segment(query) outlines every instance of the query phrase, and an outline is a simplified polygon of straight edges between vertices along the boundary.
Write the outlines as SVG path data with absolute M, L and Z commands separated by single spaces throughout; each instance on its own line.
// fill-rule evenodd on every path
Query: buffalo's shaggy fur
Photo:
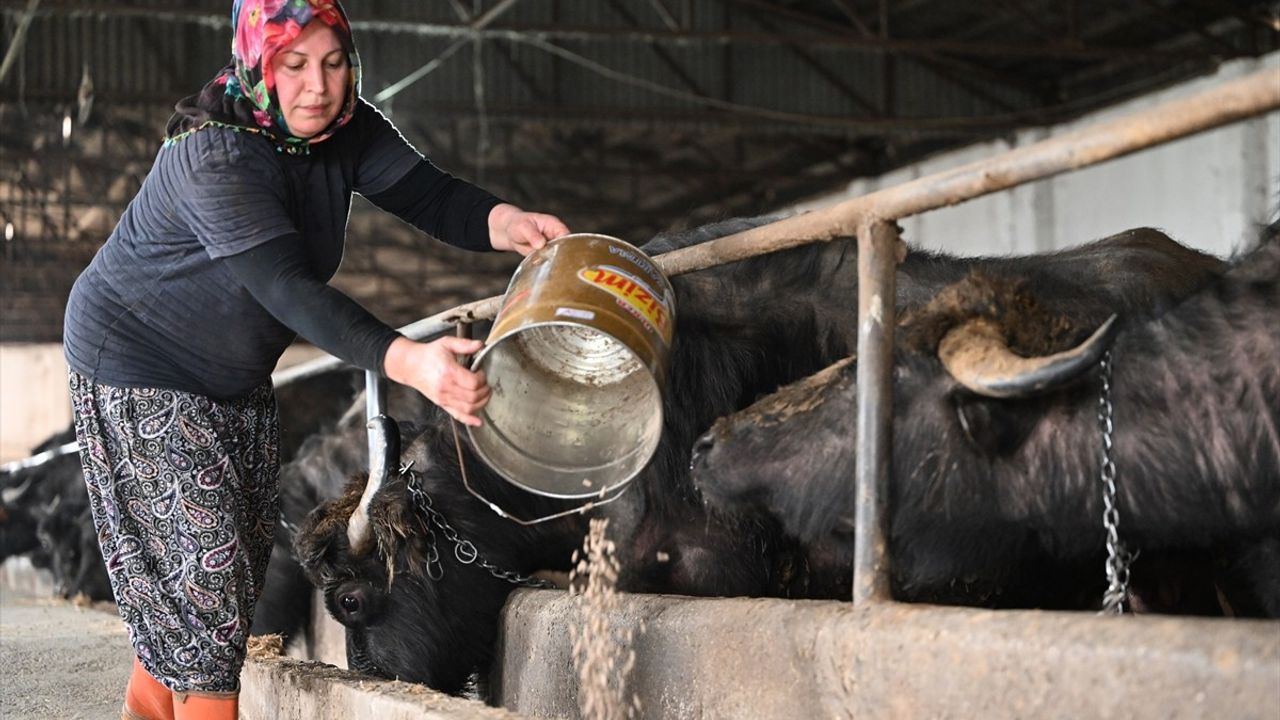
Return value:
M 280 476 L 280 522 L 276 525 L 273 551 L 269 560 L 265 583 L 255 610 L 252 631 L 255 635 L 278 634 L 290 639 L 302 629 L 310 615 L 312 588 L 294 555 L 292 547 L 295 528 L 316 505 L 339 494 L 347 479 L 367 467 L 367 434 L 362 424 L 350 425 L 315 434 L 304 441 L 295 458 L 282 466 Z
M 339 495 L 351 477 L 368 468 L 368 443 L 364 420 L 364 398 L 351 398 L 352 376 L 327 372 L 319 384 L 307 380 L 291 386 L 292 390 L 278 392 L 282 426 L 294 427 L 296 437 L 305 427 L 328 424 L 327 428 L 310 435 L 289 453 L 293 457 L 282 464 L 279 481 L 281 521 L 275 529 L 274 547 L 269 561 L 266 579 L 256 607 L 251 633 L 258 635 L 278 634 L 291 638 L 301 631 L 310 614 L 313 590 L 293 552 L 293 542 L 297 528 L 316 506 Z M 427 412 L 427 402 L 415 391 L 396 385 L 388 394 L 388 410 L 409 422 L 420 421 Z M 309 396 L 313 393 L 324 396 L 313 401 Z M 336 402 L 330 395 L 335 393 L 343 402 Z
M 1081 339 L 1107 312 L 1121 312 L 1124 324 L 1114 344 L 1112 390 L 1122 538 L 1144 553 L 1134 566 L 1138 602 L 1146 607 L 1186 606 L 1170 594 L 1166 571 L 1208 577 L 1236 614 L 1280 614 L 1280 349 L 1280 244 L 1274 224 L 1264 242 L 1223 274 L 1210 272 L 1194 295 L 1156 283 L 1168 295 L 1142 313 L 1143 294 L 1118 304 L 1109 294 L 1130 292 L 1109 273 L 1078 289 L 1074 307 L 1104 298 L 1094 310 L 1072 316 L 1044 280 L 1030 276 L 1013 283 L 972 275 L 906 317 L 896 361 L 890 540 L 895 591 L 905 598 L 988 604 L 1075 606 L 1079 587 L 1055 587 L 1045 576 L 1070 579 L 1087 567 L 1089 594 L 1099 590 L 1102 546 L 1098 407 L 1100 382 L 1095 372 L 1037 398 L 1000 400 L 978 397 L 957 385 L 933 354 L 940 333 L 974 316 L 1004 320 L 1007 337 L 1037 344 L 1031 319 L 1056 310 L 1052 340 L 1036 350 L 1058 350 Z M 855 365 L 850 363 L 765 401 L 738 417 L 720 422 L 699 448 L 697 483 L 711 503 L 735 512 L 761 507 L 807 544 L 837 548 L 845 558 L 852 548 Z M 1172 592 L 1201 592 L 1187 583 Z M 759 419 L 783 416 L 781 422 L 761 423 Z
M 585 518 L 577 515 L 530 527 L 520 527 L 496 516 L 463 489 L 453 433 L 447 415 L 435 413 L 421 432 L 405 426 L 403 440 L 408 446 L 402 457 L 447 523 L 480 553 L 477 562 L 464 564 L 443 528 L 431 525 L 410 494 L 406 477 L 391 477 L 379 491 L 369 509 L 375 548 L 354 556 L 346 539 L 347 521 L 359 501 L 366 476 L 356 476 L 341 495 L 310 514 L 297 537 L 297 552 L 310 578 L 322 590 L 328 611 L 347 628 L 348 663 L 357 671 L 424 684 L 448 692 L 460 692 L 472 673 L 487 667 L 496 637 L 499 611 L 515 585 L 496 578 L 479 565 L 481 560 L 503 571 L 528 575 L 543 568 L 568 568 L 570 556 L 585 530 Z M 549 499 L 525 495 L 489 471 L 464 443 L 463 452 L 468 480 L 477 490 L 505 507 L 518 507 L 524 512 L 549 514 L 562 508 Z M 433 580 L 426 559 L 438 552 L 440 574 Z
M 5 499 L 0 504 L 0 561 L 12 555 L 27 555 L 36 567 L 48 569 L 52 576 L 55 593 L 66 598 L 82 594 L 93 600 L 110 600 L 112 595 L 88 506 L 89 499 L 77 453 L 73 452 L 4 476 L 0 481 Z M 45 439 L 31 451 L 34 455 L 75 441 L 74 426 Z

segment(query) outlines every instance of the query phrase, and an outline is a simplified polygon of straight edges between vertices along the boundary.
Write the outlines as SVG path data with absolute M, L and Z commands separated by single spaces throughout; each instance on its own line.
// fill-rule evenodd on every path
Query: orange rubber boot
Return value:
M 140 663 L 136 655 L 133 660 L 132 672 L 126 690 L 124 706 L 122 714 L 123 720 L 174 720 L 173 696 L 170 690 L 151 676 Z
M 219 693 L 215 692 L 174 692 L 173 704 L 175 720 L 236 720 L 238 716 L 238 693 L 234 692 Z

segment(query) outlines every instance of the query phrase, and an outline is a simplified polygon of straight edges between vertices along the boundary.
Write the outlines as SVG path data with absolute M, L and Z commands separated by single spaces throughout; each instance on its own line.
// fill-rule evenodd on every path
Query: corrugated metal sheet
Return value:
M 229 25 L 225 19 L 229 2 L 185 2 L 180 13 L 150 19 L 88 2 L 80 12 L 39 15 L 30 28 L 20 67 L 2 86 L 6 95 L 24 92 L 33 97 L 74 97 L 84 66 L 90 69 L 99 97 L 156 98 L 195 92 L 229 57 Z M 815 71 L 815 65 L 840 78 L 871 104 L 879 103 L 883 78 L 879 53 L 824 46 L 794 48 L 773 44 L 660 44 L 607 39 L 555 41 L 559 47 L 643 83 L 654 83 L 679 94 L 696 93 L 742 105 L 813 115 L 849 116 L 864 113 L 866 108 Z M 486 40 L 481 64 L 486 101 L 490 106 L 521 107 L 546 101 L 538 91 L 551 92 L 562 105 L 610 112 L 630 108 L 701 110 L 706 105 L 614 80 L 524 42 Z M 636 20 L 639 29 L 666 32 L 661 19 L 646 0 L 603 0 L 596 2 L 518 2 L 498 19 L 497 26 L 626 30 Z M 457 38 L 364 28 L 356 36 L 366 65 L 365 94 L 373 95 L 440 55 Z M 994 108 L 953 82 L 911 61 L 897 62 L 895 110 L 912 116 L 959 115 L 992 112 Z M 474 104 L 475 64 L 472 48 L 465 47 L 439 69 L 397 95 L 395 108 L 467 107 Z M 388 0 L 357 9 L 356 21 L 391 20 L 454 25 L 460 22 L 447 3 Z M 749 17 L 729 17 L 722 3 L 691 3 L 693 30 L 763 33 L 780 23 L 763 24 Z M 174 8 L 167 0 L 139 0 L 126 6 L 130 13 L 153 8 Z M 958 13 L 930 4 L 929 20 L 955 24 Z M 1009 104 L 1027 105 L 1032 99 L 1006 89 L 998 91 Z M 5 7 L 5 34 L 11 34 L 19 12 Z M 783 23 L 781 28 L 795 33 L 796 26 Z

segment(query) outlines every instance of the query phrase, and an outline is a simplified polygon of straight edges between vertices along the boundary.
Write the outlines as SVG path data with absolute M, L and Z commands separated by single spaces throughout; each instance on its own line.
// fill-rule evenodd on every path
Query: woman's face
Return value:
M 274 55 L 271 60 L 277 98 L 291 134 L 300 138 L 310 138 L 325 129 L 337 117 L 343 106 L 349 81 L 349 69 L 346 55 L 335 32 L 326 24 L 317 20 L 308 24 L 297 38 Z

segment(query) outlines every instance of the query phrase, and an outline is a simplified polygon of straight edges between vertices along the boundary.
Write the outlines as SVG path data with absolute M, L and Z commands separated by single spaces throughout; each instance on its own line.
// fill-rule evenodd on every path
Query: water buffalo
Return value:
M 1280 614 L 1280 275 L 1280 235 L 1272 224 L 1260 246 L 1178 304 L 1196 282 L 1184 283 L 1161 302 L 1145 303 L 1154 314 L 1107 296 L 1115 289 L 1128 296 L 1129 280 L 1116 287 L 1112 273 L 1082 276 L 1073 314 L 1052 286 L 1033 273 L 972 274 L 906 314 L 899 326 L 894 371 L 894 454 L 890 486 L 890 551 L 894 593 L 901 598 L 988 604 L 1076 605 L 1069 589 L 1044 583 L 1044 568 L 1065 579 L 1088 567 L 1095 587 L 1101 582 L 1103 552 L 1099 365 L 1087 359 L 1109 350 L 1121 538 L 1144 554 L 1134 566 L 1135 585 L 1163 570 L 1210 566 L 1215 589 L 1237 614 Z M 719 422 L 699 441 L 693 461 L 696 482 L 709 505 L 734 515 L 762 510 L 782 523 L 788 533 L 849 563 L 853 544 L 856 364 L 851 358 Z M 1054 362 L 1055 381 L 1033 389 L 1005 368 L 1027 364 L 1023 357 L 1059 352 L 1084 339 L 1114 311 L 1122 320 L 1112 333 L 1093 337 L 1066 362 Z
M 39 551 L 40 544 L 37 535 L 38 513 L 56 500 L 77 491 L 87 499 L 77 456 L 71 453 L 55 457 L 39 465 L 23 468 L 0 475 L 0 560 L 16 555 L 21 555 Z M 74 427 L 70 427 L 47 438 L 32 449 L 32 455 L 37 455 L 75 441 Z M 41 557 L 40 562 L 45 562 L 48 558 Z
M 368 468 L 368 442 L 365 427 L 365 402 L 362 394 L 352 399 L 355 377 L 354 370 L 343 373 L 326 373 L 318 385 L 309 380 L 281 387 L 277 392 L 282 415 L 282 427 L 289 423 L 294 439 L 310 427 L 313 431 L 292 450 L 290 459 L 282 464 L 279 478 L 280 520 L 275 530 L 274 546 L 268 565 L 267 578 L 255 609 L 252 631 L 254 635 L 279 634 L 289 639 L 302 630 L 310 615 L 313 590 L 293 552 L 293 540 L 298 526 L 317 505 L 340 495 L 350 477 Z M 394 416 L 413 422 L 425 417 L 427 402 L 417 392 L 397 386 L 388 395 L 388 408 Z
M 399 459 L 411 468 L 404 476 L 392 472 L 368 509 L 376 552 L 352 553 L 348 543 L 347 522 L 360 499 L 365 475 L 356 475 L 343 495 L 320 506 L 302 525 L 296 541 L 297 553 L 310 578 L 323 592 L 328 611 L 347 628 L 348 667 L 370 674 L 426 684 L 446 692 L 461 692 L 473 672 L 486 666 L 491 656 L 501 606 L 520 578 L 542 568 L 568 568 L 570 555 L 582 536 L 586 521 L 577 515 L 525 528 L 497 517 L 466 492 L 459 480 L 461 472 L 448 416 L 439 412 L 421 428 L 402 425 L 405 448 Z M 463 445 L 463 457 L 470 485 L 502 505 L 548 514 L 564 508 L 550 499 L 527 496 L 492 473 Z M 514 582 L 499 577 L 508 572 Z
M 316 433 L 304 441 L 293 460 L 282 465 L 280 475 L 280 521 L 275 529 L 274 546 L 269 560 L 266 579 L 254 613 L 252 635 L 279 634 L 289 639 L 301 630 L 310 616 L 312 588 L 293 553 L 293 541 L 297 526 L 316 505 L 337 495 L 348 477 L 367 467 L 367 441 L 363 423 L 348 423 L 340 427 Z
M 42 550 L 48 558 L 48 568 L 52 573 L 55 593 L 64 598 L 83 596 L 95 601 L 111 600 L 113 595 L 92 520 L 87 493 L 82 491 L 55 498 L 49 505 L 35 510 L 37 521 L 36 535 Z
M 0 560 L 13 555 L 27 555 L 35 567 L 46 569 L 51 573 L 55 593 L 65 598 L 83 595 L 92 600 L 109 600 L 112 596 L 88 508 L 88 496 L 77 454 L 72 452 L 53 457 L 45 462 L 9 473 L 0 482 Z M 74 428 L 69 428 L 49 437 L 32 450 L 34 456 L 75 441 Z
M 791 565 L 785 551 L 799 546 L 773 530 L 765 534 L 752 527 L 725 528 L 708 518 L 689 483 L 687 455 L 694 438 L 714 420 L 850 351 L 852 313 L 824 302 L 824 294 L 856 291 L 848 240 L 781 254 L 784 259 L 759 259 L 672 280 L 677 296 L 678 325 L 665 394 L 664 433 L 655 457 L 621 501 L 609 506 L 612 535 L 625 550 L 623 584 L 630 588 L 702 594 L 776 594 Z M 347 521 L 364 487 L 358 478 L 344 496 L 320 507 L 302 527 L 296 547 L 310 575 L 324 591 L 331 613 L 347 626 L 351 666 L 454 691 L 490 658 L 501 605 L 515 586 L 474 565 L 461 565 L 438 525 L 433 531 L 401 480 L 383 486 L 370 513 L 378 540 L 376 553 L 351 553 Z M 569 570 L 571 555 L 586 531 L 585 517 L 575 516 L 525 529 L 501 518 L 463 490 L 451 429 L 442 415 L 431 421 L 406 453 L 434 505 L 496 568 L 525 575 L 537 569 Z M 518 491 L 489 471 L 463 443 L 462 451 L 469 482 L 487 496 L 529 518 L 566 509 L 566 504 Z M 645 249 L 655 254 L 759 225 L 765 220 L 737 220 L 655 239 Z M 421 559 L 434 546 L 441 560 L 442 579 L 430 580 Z M 793 353 L 770 352 L 778 346 L 793 348 Z
M 830 564 L 824 549 L 804 545 L 783 533 L 773 518 L 709 516 L 690 479 L 688 456 L 696 437 L 718 418 L 851 352 L 855 341 L 856 247 L 851 239 L 841 239 L 672 278 L 677 297 L 677 328 L 664 400 L 664 429 L 658 452 L 624 499 L 606 508 L 623 562 L 620 584 L 627 589 L 709 595 L 760 595 L 827 598 L 847 594 L 848 581 L 809 569 Z M 453 690 L 488 662 L 503 600 L 514 586 L 476 564 L 461 564 L 446 533 L 416 501 L 405 480 L 393 478 L 378 492 L 368 514 L 376 541 L 368 553 L 352 553 L 348 519 L 363 493 L 363 479 L 356 478 L 345 494 L 314 511 L 298 534 L 297 551 L 310 577 L 322 588 L 331 613 L 348 628 L 348 657 L 352 667 Z M 1156 231 L 1138 229 L 1086 248 L 1040 258 L 965 260 L 923 253 L 907 255 L 899 303 L 918 307 L 979 264 L 1005 274 L 1030 269 L 1072 303 L 1085 286 L 1098 285 L 1094 303 L 1165 309 L 1203 283 L 1221 267 L 1216 260 L 1183 248 Z M 441 414 L 422 433 L 405 435 L 416 478 L 437 511 L 496 568 L 523 576 L 537 569 L 566 569 L 585 529 L 585 519 L 577 516 L 527 529 L 500 518 L 463 490 L 452 433 Z M 461 449 L 470 484 L 528 518 L 562 509 L 566 505 L 514 490 L 486 469 L 463 442 Z M 731 222 L 655 239 L 644 248 L 653 255 L 760 224 L 755 220 Z M 1070 311 L 1092 321 L 1104 314 L 1071 306 Z M 439 555 L 434 581 L 424 558 Z

